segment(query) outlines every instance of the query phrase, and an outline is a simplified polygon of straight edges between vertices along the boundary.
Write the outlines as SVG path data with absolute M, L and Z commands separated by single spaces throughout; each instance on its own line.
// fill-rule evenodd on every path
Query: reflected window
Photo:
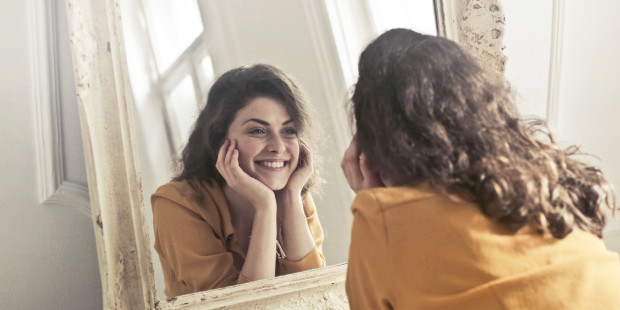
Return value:
M 425 1 L 395 0 L 368 0 L 371 13 L 371 17 L 374 22 L 376 33 L 380 34 L 390 29 L 397 28 L 407 28 L 425 34 L 436 35 L 436 27 L 434 7 L 433 1 L 429 0 Z
M 129 74 L 134 93 L 138 116 L 148 115 L 148 119 L 140 120 L 146 131 L 159 131 L 167 135 L 166 143 L 172 157 L 178 155 L 188 135 L 199 108 L 202 108 L 206 93 L 214 78 L 213 67 L 206 42 L 204 16 L 200 3 L 195 0 L 135 0 L 121 2 L 124 19 L 123 24 L 127 45 L 127 54 Z M 162 143 L 162 138 L 157 141 L 147 141 L 147 143 Z
M 160 72 L 165 72 L 198 37 L 204 29 L 196 0 L 143 0 L 144 6 L 144 11 L 155 58 Z
M 212 60 L 209 55 L 205 55 L 200 62 L 199 71 L 198 73 L 200 78 L 203 83 L 199 84 L 203 87 L 202 92 L 204 94 L 210 86 L 210 83 L 214 81 L 215 77 Z M 206 102 L 206 100 L 201 100 L 201 102 Z
M 196 98 L 194 94 L 194 88 L 191 76 L 188 75 L 170 91 L 166 101 L 166 110 L 169 117 L 172 139 L 175 146 L 181 147 L 188 138 L 189 137 L 189 133 L 197 115 L 198 110 L 197 105 Z
M 367 0 L 363 1 L 355 0 L 329 1 L 324 1 L 329 17 L 332 31 L 346 84 L 352 86 L 357 78 L 357 62 L 360 54 L 367 44 L 380 34 L 390 29 L 397 28 L 405 28 L 426 34 L 433 35 L 437 34 L 436 28 L 434 0 Z

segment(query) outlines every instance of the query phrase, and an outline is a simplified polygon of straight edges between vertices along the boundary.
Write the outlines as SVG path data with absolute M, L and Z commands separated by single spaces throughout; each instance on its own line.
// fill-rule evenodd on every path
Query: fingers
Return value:
M 224 162 L 227 167 L 231 165 L 232 156 L 234 152 L 236 149 L 236 141 L 232 140 L 230 142 L 226 151 L 225 160 Z
M 368 165 L 368 163 L 366 155 L 362 153 L 359 157 L 360 160 L 359 161 L 360 171 L 363 178 L 364 179 L 366 179 L 371 176 L 372 172 L 369 168 Z
M 233 149 L 231 152 L 230 166 L 236 169 L 236 168 L 240 168 L 239 161 L 239 152 L 237 149 Z
M 385 186 L 380 176 L 377 172 L 373 170 L 369 167 L 366 155 L 362 153 L 360 156 L 360 169 L 363 179 L 363 188 L 381 187 Z
M 354 138 L 351 142 L 343 157 L 343 159 L 341 163 L 341 167 L 350 186 L 352 190 L 356 192 L 358 191 L 363 181 L 363 177 L 362 173 L 360 169 L 360 157 L 361 153 Z
M 312 157 L 311 152 L 308 146 L 304 141 L 300 139 L 299 142 L 300 151 L 299 152 L 299 161 L 298 166 L 299 168 L 306 167 L 312 167 Z
M 216 168 L 220 173 L 225 180 L 230 184 L 236 176 L 237 169 L 240 169 L 238 160 L 239 156 L 238 150 L 236 148 L 236 141 L 227 139 L 221 147 L 218 153 L 218 157 L 216 163 Z
M 229 140 L 225 140 L 223 144 L 220 148 L 218 152 L 218 156 L 216 162 L 216 169 L 224 176 L 225 159 L 227 150 L 229 145 L 230 145 L 230 141 Z
M 383 187 L 385 186 L 377 172 L 370 167 L 366 155 L 362 153 L 360 148 L 358 147 L 356 138 L 354 137 L 349 147 L 344 154 L 341 166 L 347 180 L 352 190 L 356 192 L 362 189 L 377 187 Z
M 292 192 L 296 193 L 299 192 L 300 194 L 303 188 L 310 178 L 313 172 L 312 161 L 312 157 L 311 152 L 308 146 L 304 141 L 300 139 L 299 142 L 299 152 L 297 162 L 298 160 L 297 166 L 295 170 L 291 175 L 288 181 L 286 186 L 283 190 Z

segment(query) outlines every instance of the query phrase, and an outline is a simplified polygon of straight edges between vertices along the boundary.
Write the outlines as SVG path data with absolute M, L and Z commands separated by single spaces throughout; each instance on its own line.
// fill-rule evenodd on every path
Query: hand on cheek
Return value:
M 236 141 L 226 140 L 219 150 L 216 166 L 217 169 L 230 187 L 249 201 L 255 206 L 265 205 L 261 202 L 268 199 L 273 199 L 274 193 L 266 186 L 258 180 L 252 177 L 242 170 L 239 164 L 239 152 L 236 148 Z
M 300 194 L 304 186 L 308 181 L 313 172 L 312 158 L 310 150 L 305 142 L 299 140 L 299 149 L 298 167 L 291 175 L 285 187 L 282 191 L 288 191 L 295 194 Z
M 385 185 L 382 181 L 382 179 L 377 172 L 373 171 L 368 165 L 367 158 L 361 151 L 358 146 L 356 137 L 354 137 L 344 155 L 341 163 L 341 167 L 350 186 L 353 191 L 358 192 L 359 190 L 376 187 L 384 187 Z

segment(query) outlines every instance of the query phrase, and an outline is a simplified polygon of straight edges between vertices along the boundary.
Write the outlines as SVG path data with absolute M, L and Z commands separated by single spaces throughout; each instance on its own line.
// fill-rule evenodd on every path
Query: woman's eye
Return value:
M 283 134 L 287 136 L 297 136 L 297 130 L 294 128 L 287 128 L 283 130 Z
M 263 128 L 254 128 L 249 131 L 249 133 L 253 135 L 261 135 L 266 133 L 266 130 Z

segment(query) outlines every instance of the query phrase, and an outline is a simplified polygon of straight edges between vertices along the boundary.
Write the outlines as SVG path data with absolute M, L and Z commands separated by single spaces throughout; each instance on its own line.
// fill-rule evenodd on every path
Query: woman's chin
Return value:
M 279 191 L 285 188 L 286 186 L 286 182 L 278 181 L 269 181 L 261 180 L 262 183 L 270 189 L 275 192 L 275 191 Z
M 271 190 L 275 192 L 278 191 L 279 191 L 285 188 L 286 184 L 282 184 L 284 185 L 268 186 Z

